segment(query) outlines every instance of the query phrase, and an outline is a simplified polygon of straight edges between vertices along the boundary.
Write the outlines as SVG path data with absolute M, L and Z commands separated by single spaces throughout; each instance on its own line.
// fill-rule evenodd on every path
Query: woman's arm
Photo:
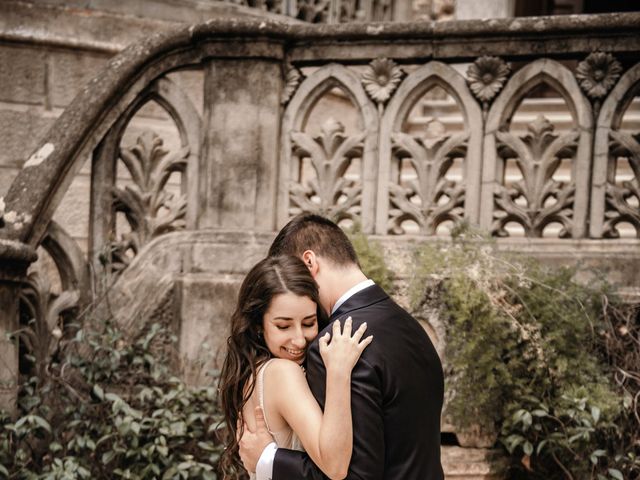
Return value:
M 365 324 L 351 338 L 351 318 L 345 321 L 344 332 L 340 332 L 340 326 L 338 322 L 333 323 L 333 336 L 327 335 L 319 340 L 320 351 L 326 367 L 326 394 L 324 414 L 310 391 L 303 373 L 299 366 L 287 360 L 275 360 L 265 372 L 265 406 L 270 417 L 274 412 L 285 421 L 299 437 L 306 451 L 317 466 L 331 479 L 341 479 L 346 477 L 353 448 L 351 406 L 351 372 L 363 350 L 371 342 L 372 336 L 360 342 L 366 328 Z

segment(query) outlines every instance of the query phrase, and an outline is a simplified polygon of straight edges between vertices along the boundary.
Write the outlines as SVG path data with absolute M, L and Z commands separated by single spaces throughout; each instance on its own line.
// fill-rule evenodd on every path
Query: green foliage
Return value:
M 353 245 L 357 254 L 362 270 L 368 278 L 372 279 L 375 283 L 388 292 L 393 292 L 393 274 L 386 264 L 383 250 L 380 244 L 373 240 L 369 239 L 367 235 L 362 232 L 361 227 L 356 224 L 347 234 Z
M 107 479 L 121 478 L 132 479 L 216 479 L 216 466 L 221 447 L 217 440 L 216 431 L 221 419 L 217 406 L 216 390 L 212 388 L 192 388 L 171 374 L 162 345 L 169 337 L 163 328 L 154 325 L 138 339 L 130 340 L 116 327 L 108 323 L 102 331 L 89 333 L 80 330 L 66 344 L 60 361 L 51 360 L 46 378 L 31 378 L 23 387 L 20 398 L 20 416 L 14 420 L 4 413 L 0 416 L 0 474 L 10 478 L 47 480 L 84 478 Z
M 629 405 L 611 380 L 611 368 L 598 349 L 599 334 L 606 291 L 591 289 L 574 282 L 574 271 L 565 268 L 547 269 L 534 262 L 512 259 L 495 254 L 491 243 L 466 231 L 451 244 L 422 246 L 418 251 L 410 293 L 414 308 L 434 295 L 425 290 L 437 290 L 436 302 L 446 322 L 447 396 L 447 412 L 459 430 L 479 425 L 484 432 L 498 432 L 500 442 L 512 457 L 510 478 L 615 478 L 623 472 L 632 476 L 640 474 L 640 464 L 633 465 L 640 445 L 629 446 L 630 431 L 621 430 L 622 419 L 630 415 Z

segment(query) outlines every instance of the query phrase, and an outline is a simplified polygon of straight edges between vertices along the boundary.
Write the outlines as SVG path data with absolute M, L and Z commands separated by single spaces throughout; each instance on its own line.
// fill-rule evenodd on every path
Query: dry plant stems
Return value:
M 451 243 L 424 246 L 416 253 L 416 267 L 410 288 L 413 308 L 438 308 L 446 326 L 447 413 L 457 428 L 462 430 L 474 426 L 498 432 L 499 444 L 510 457 L 509 479 L 578 479 L 617 480 L 640 477 L 640 451 L 638 413 L 640 353 L 636 308 L 633 315 L 620 305 L 605 282 L 597 289 L 584 287 L 574 280 L 574 271 L 564 268 L 550 270 L 533 261 L 496 254 L 492 241 L 463 226 Z

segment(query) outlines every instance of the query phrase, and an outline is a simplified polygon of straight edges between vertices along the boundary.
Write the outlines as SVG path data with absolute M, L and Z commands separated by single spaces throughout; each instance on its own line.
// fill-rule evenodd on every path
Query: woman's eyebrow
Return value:
M 294 318 L 283 316 L 276 316 L 278 317 L 274 317 L 273 320 L 277 320 L 292 321 L 293 319 Z M 313 318 L 315 318 L 317 315 L 318 314 L 314 313 L 303 317 L 303 320 L 307 320 Z

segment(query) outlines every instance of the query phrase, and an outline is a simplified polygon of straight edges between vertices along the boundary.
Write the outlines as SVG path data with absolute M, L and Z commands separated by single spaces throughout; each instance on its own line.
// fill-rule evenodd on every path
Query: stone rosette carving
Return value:
M 14 230 L 21 230 L 26 224 L 30 222 L 32 218 L 30 214 L 23 213 L 19 213 L 11 210 L 7 211 L 6 208 L 6 204 L 3 197 L 0 197 L 0 228 L 3 228 L 11 226 Z
M 573 160 L 576 155 L 579 133 L 574 131 L 561 135 L 554 135 L 554 127 L 544 116 L 540 115 L 528 126 L 529 134 L 519 138 L 506 131 L 496 131 L 498 154 L 503 160 L 514 159 L 523 178 L 508 184 L 498 185 L 494 194 L 495 206 L 492 233 L 502 238 L 509 235 L 505 225 L 511 222 L 519 224 L 523 227 L 527 237 L 542 237 L 546 226 L 552 223 L 561 224 L 559 238 L 571 237 L 573 226 L 573 213 L 575 189 L 575 181 L 563 182 L 553 178 L 563 159 L 569 158 Z
M 630 133 L 619 131 L 610 131 L 610 156 L 613 160 L 612 165 L 619 158 L 626 158 L 634 174 L 634 178 L 620 182 L 607 181 L 605 198 L 606 206 L 605 211 L 604 238 L 620 238 L 620 233 L 616 225 L 623 222 L 630 224 L 636 229 L 636 237 L 640 238 L 640 193 L 640 133 Z
M 293 153 L 301 162 L 306 158 L 310 159 L 314 176 L 307 179 L 301 178 L 299 182 L 293 183 L 290 188 L 290 214 L 295 215 L 302 212 L 319 214 L 330 218 L 337 222 L 344 219 L 352 219 L 359 215 L 362 195 L 362 178 L 344 177 L 354 158 L 362 158 L 364 131 L 350 136 L 345 135 L 345 127 L 333 118 L 329 118 L 322 126 L 320 135 L 313 137 L 308 133 L 296 131 L 292 132 Z
M 442 136 L 436 140 L 414 136 L 401 132 L 392 133 L 392 146 L 395 158 L 399 161 L 407 158 L 416 176 L 402 183 L 391 182 L 389 186 L 390 204 L 388 232 L 392 234 L 405 234 L 403 223 L 409 220 L 416 222 L 420 228 L 421 232 L 432 235 L 440 224 L 446 221 L 458 222 L 462 220 L 464 215 L 465 191 L 465 184 L 445 177 L 456 158 L 465 158 L 467 151 L 468 132 L 449 136 Z
M 153 132 L 147 131 L 138 138 L 135 147 L 120 149 L 120 158 L 131 175 L 132 185 L 112 188 L 115 212 L 123 212 L 131 228 L 131 232 L 123 235 L 120 241 L 111 245 L 111 254 L 116 264 L 122 268 L 126 267 L 129 250 L 136 255 L 141 248 L 154 238 L 165 233 L 185 228 L 185 221 L 187 205 L 185 194 L 175 195 L 165 189 L 171 175 L 175 172 L 185 172 L 190 148 L 185 146 L 176 152 L 170 152 L 163 147 L 163 140 Z
M 467 70 L 467 82 L 471 91 L 478 100 L 485 104 L 489 103 L 502 89 L 511 71 L 511 66 L 500 58 L 495 56 L 481 56 L 472 63 Z
M 286 105 L 290 100 L 293 96 L 298 87 L 304 78 L 304 76 L 298 68 L 288 65 L 286 74 L 285 79 L 285 86 L 282 92 L 281 99 L 281 104 Z
M 622 66 L 611 54 L 597 51 L 591 53 L 586 59 L 579 63 L 575 74 L 580 86 L 589 97 L 596 100 L 602 99 L 608 93 L 618 80 L 622 71 Z
M 392 60 L 385 58 L 377 58 L 368 65 L 362 75 L 362 82 L 365 89 L 369 96 L 378 104 L 383 104 L 388 101 L 396 89 L 402 79 L 404 74 L 401 68 Z

